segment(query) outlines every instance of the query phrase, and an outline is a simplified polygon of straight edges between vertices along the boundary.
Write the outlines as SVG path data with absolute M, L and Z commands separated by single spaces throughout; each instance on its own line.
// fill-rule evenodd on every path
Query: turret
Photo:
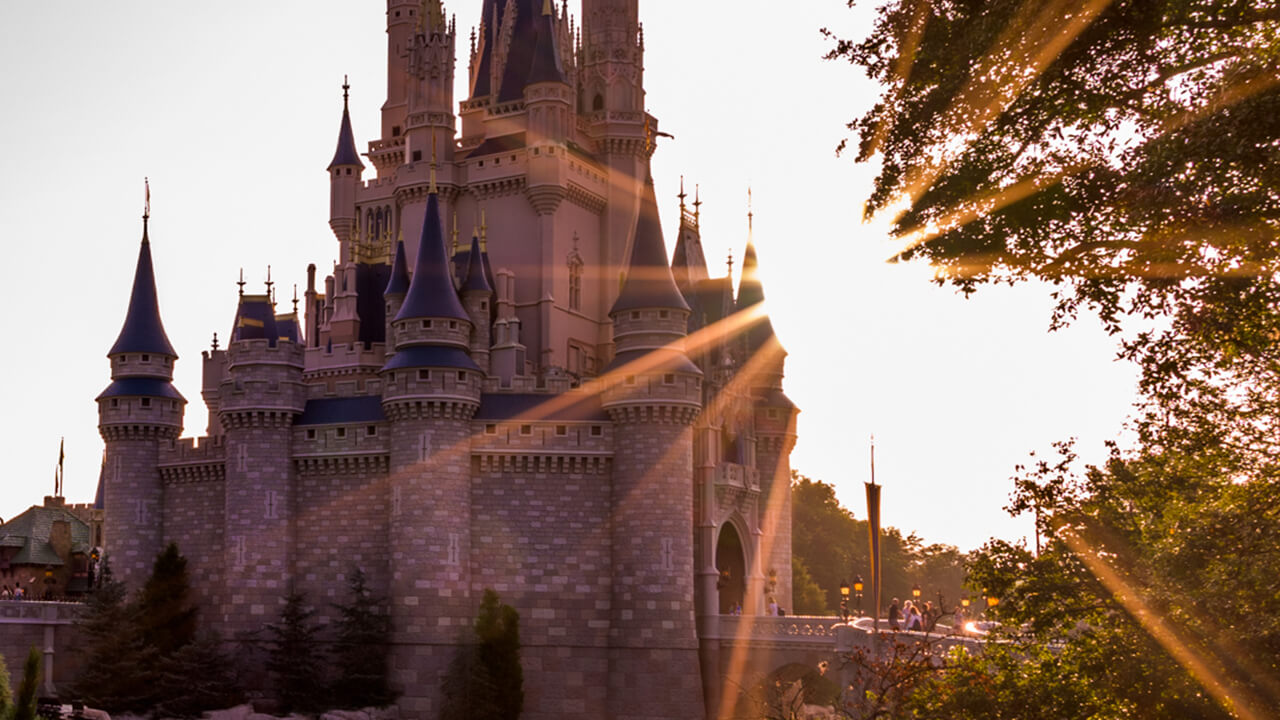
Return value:
M 701 372 L 687 357 L 683 348 L 689 311 L 673 280 L 663 241 L 652 181 L 648 180 L 643 191 L 628 270 L 621 290 L 611 312 L 617 355 L 602 380 L 605 385 L 602 405 L 616 425 L 611 503 L 613 563 L 610 639 L 610 671 L 642 683 L 651 661 L 647 647 L 664 647 L 667 677 L 680 679 L 657 693 L 640 696 L 610 686 L 608 702 L 610 717 L 679 717 L 700 706 L 702 696 L 695 622 L 692 427 L 700 409 Z
M 451 278 L 433 169 L 422 233 L 408 290 L 393 323 L 396 351 L 383 368 L 383 412 L 390 422 L 390 496 L 389 547 L 407 550 L 391 554 L 389 595 L 398 599 L 391 609 L 392 629 L 399 641 L 393 650 L 392 667 L 406 669 L 391 679 L 401 688 L 423 688 L 422 679 L 440 677 L 452 657 L 411 655 L 415 645 L 443 646 L 456 642 L 461 629 L 469 626 L 475 611 L 470 584 L 470 513 L 458 511 L 471 503 L 470 460 L 470 421 L 480 404 L 482 373 L 468 354 L 472 322 L 459 299 Z M 422 715 L 430 715 L 439 689 L 428 682 Z
M 296 483 L 290 443 L 295 420 L 305 408 L 306 392 L 302 379 L 304 347 L 299 336 L 278 320 L 269 286 L 265 294 L 241 294 L 226 355 L 227 371 L 219 390 L 219 416 L 224 435 L 225 463 L 224 587 L 215 610 L 230 633 L 257 629 L 291 584 L 293 568 L 290 556 Z
M 455 126 L 453 91 L 456 56 L 456 23 L 446 19 L 441 0 L 424 0 L 415 27 L 409 38 L 406 57 L 401 61 L 407 68 L 407 114 L 404 124 L 406 139 L 405 163 L 428 161 L 438 151 L 442 160 L 451 161 L 453 157 Z
M 641 112 L 644 108 L 643 70 L 643 41 L 638 16 L 638 0 L 583 0 L 584 90 L 584 112 L 612 111 L 617 112 Z
M 137 589 L 146 578 L 156 554 L 163 548 L 162 487 L 157 466 L 159 443 L 175 440 L 182 430 L 185 399 L 172 385 L 173 369 L 177 356 L 163 328 L 159 310 L 148 230 L 149 211 L 144 217 L 144 227 L 127 314 L 120 334 L 108 353 L 111 365 L 111 384 L 97 397 L 100 432 L 105 442 L 106 483 L 105 490 L 106 524 L 112 529 L 107 549 L 118 578 Z
M 763 312 L 764 293 L 754 241 L 749 240 L 744 254 L 737 303 L 738 313 L 761 313 L 761 319 L 746 326 L 739 341 L 744 360 L 739 370 L 745 377 L 754 403 L 755 463 L 761 478 L 761 503 L 765 511 L 761 525 L 769 530 L 774 541 L 768 546 L 769 557 L 760 557 L 760 570 L 775 578 L 777 584 L 773 594 L 784 605 L 792 600 L 790 454 L 797 437 L 796 424 L 798 409 L 784 393 L 782 387 L 786 353 L 777 338 L 770 320 Z
M 330 226 L 343 248 L 342 253 L 344 260 L 350 256 L 349 244 L 352 240 L 357 225 L 356 208 L 356 193 L 361 184 L 361 177 L 364 167 L 357 150 L 349 114 L 349 85 L 344 79 L 343 92 L 343 111 L 335 154 L 328 168 L 331 186 L 330 213 Z
M 478 236 L 473 235 L 467 261 L 467 268 L 460 290 L 464 305 L 472 323 L 472 329 L 470 348 L 472 358 L 485 374 L 489 375 L 489 363 L 494 292 L 486 276 L 485 258 L 481 250 Z
M 418 21 L 422 0 L 387 0 L 388 69 L 387 80 L 387 98 L 382 108 L 382 139 L 384 143 L 389 143 L 403 136 L 408 110 L 408 79 L 409 71 L 407 60 L 409 50 Z
M 700 236 L 700 198 L 696 189 L 692 212 L 685 204 L 687 196 L 684 189 L 684 180 L 682 176 L 681 180 L 679 229 L 678 237 L 672 260 L 672 273 L 678 287 L 686 300 L 692 297 L 699 283 L 708 279 L 708 270 Z
M 385 305 L 385 323 L 386 353 L 388 357 L 395 353 L 395 336 L 393 328 L 394 320 L 401 308 L 410 285 L 404 243 L 402 239 L 397 241 L 396 247 L 388 284 L 383 292 Z

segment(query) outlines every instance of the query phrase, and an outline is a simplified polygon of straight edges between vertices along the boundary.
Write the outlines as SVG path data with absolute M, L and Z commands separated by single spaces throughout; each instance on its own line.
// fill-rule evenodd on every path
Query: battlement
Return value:
M 483 375 L 475 370 L 453 369 L 400 369 L 388 373 L 384 396 L 388 401 L 418 398 L 450 398 L 472 402 L 477 402 L 482 390 Z
M 134 352 L 115 355 L 110 358 L 112 380 L 124 377 L 150 377 L 168 380 L 172 378 L 174 363 L 174 359 L 168 356 L 163 355 L 139 353 Z
M 367 369 L 380 370 L 386 360 L 386 347 L 384 343 L 374 343 L 367 347 L 362 342 L 337 344 L 326 348 L 315 347 L 306 349 L 304 359 L 304 372 L 309 376 L 315 374 L 320 377 L 325 371 Z
M 432 318 L 400 320 L 393 323 L 396 339 L 397 351 L 407 346 L 423 344 L 451 344 L 463 349 L 468 347 L 471 326 L 470 322 L 451 318 Z
M 159 449 L 159 465 L 167 465 L 207 463 L 225 461 L 225 436 L 206 436 L 197 438 L 180 438 L 166 444 L 162 444 Z
M 305 349 L 303 345 L 283 340 L 277 340 L 273 347 L 268 339 L 252 339 L 232 342 L 228 348 L 228 369 L 233 372 L 239 367 L 247 365 L 284 365 L 302 367 L 304 363 Z

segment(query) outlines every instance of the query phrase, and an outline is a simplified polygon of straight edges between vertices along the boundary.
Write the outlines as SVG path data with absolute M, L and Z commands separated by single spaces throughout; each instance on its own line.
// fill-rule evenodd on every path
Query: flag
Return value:
M 55 477 L 55 496 L 62 496 L 63 472 L 63 467 L 65 455 L 65 436 L 60 441 L 60 447 L 57 471 Z
M 144 178 L 145 196 L 145 205 L 144 214 L 149 218 L 150 210 L 150 201 L 149 178 Z
M 880 493 L 881 487 L 873 482 L 865 483 L 868 515 L 867 525 L 869 534 L 869 552 L 871 571 L 871 598 L 873 606 L 872 617 L 878 619 L 881 606 L 881 568 L 880 545 Z

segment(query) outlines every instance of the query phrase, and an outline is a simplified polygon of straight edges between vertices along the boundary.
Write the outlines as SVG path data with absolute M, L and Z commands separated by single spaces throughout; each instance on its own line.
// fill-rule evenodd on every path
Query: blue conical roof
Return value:
M 449 268 L 449 264 L 437 194 L 433 191 L 428 197 L 423 229 L 412 278 L 405 300 L 395 320 L 422 318 L 454 318 L 465 321 L 470 321 L 455 290 Z
M 129 306 L 124 324 L 118 337 L 107 355 L 137 352 L 177 357 L 163 327 L 160 315 L 147 227 L 144 219 L 144 231 L 138 258 Z
M 403 240 L 397 240 L 396 249 L 388 284 L 384 291 L 384 296 L 399 295 L 403 296 L 408 292 L 410 281 L 407 269 L 407 260 Z
M 661 228 L 653 182 L 650 176 L 646 181 L 641 203 L 629 265 L 622 289 L 610 313 L 645 308 L 667 308 L 688 311 L 688 306 L 676 285 L 668 260 Z
M 562 83 L 566 81 L 555 38 L 552 15 L 544 10 L 537 20 L 537 36 L 529 75 L 526 81 L 528 85 L 551 82 Z
M 486 263 L 483 255 L 480 250 L 479 239 L 473 235 L 469 252 L 467 273 L 461 289 L 464 292 L 493 292 L 493 288 L 486 276 Z
M 759 278 L 757 254 L 753 242 L 749 241 L 743 257 L 742 272 L 736 306 L 739 311 L 747 309 L 763 302 L 765 298 L 762 284 Z M 746 336 L 749 349 L 754 351 L 762 346 L 775 332 L 769 318 L 766 316 L 746 330 Z
M 340 166 L 357 166 L 363 168 L 363 163 L 360 159 L 351 124 L 347 99 L 344 85 L 344 107 L 337 146 L 334 157 L 327 170 Z

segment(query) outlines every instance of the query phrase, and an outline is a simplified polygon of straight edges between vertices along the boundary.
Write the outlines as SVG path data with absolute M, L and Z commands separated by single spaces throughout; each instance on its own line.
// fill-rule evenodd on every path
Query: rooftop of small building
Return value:
M 62 507 L 45 505 L 32 507 L 0 526 L 0 547 L 19 548 L 18 552 L 8 561 L 13 565 L 63 565 L 65 561 L 57 553 L 50 541 L 55 522 L 69 522 L 72 553 L 88 553 L 91 549 L 91 535 L 89 526 L 70 511 Z

